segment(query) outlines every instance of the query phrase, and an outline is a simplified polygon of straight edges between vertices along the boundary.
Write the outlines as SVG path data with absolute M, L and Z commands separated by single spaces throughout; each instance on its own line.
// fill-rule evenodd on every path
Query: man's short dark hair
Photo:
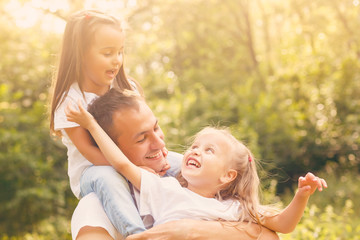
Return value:
M 128 90 L 123 90 L 123 91 L 113 88 L 105 94 L 96 99 L 88 106 L 88 110 L 93 116 L 97 121 L 98 123 L 111 138 L 115 143 L 117 138 L 120 133 L 117 133 L 114 128 L 113 115 L 117 112 L 122 110 L 131 108 L 139 110 L 139 102 L 140 100 L 144 101 L 144 98 L 142 97 L 136 92 Z

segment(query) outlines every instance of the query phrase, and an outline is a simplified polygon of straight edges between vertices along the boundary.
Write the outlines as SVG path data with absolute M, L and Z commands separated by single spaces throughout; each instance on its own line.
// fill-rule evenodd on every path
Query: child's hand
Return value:
M 96 121 L 95 120 L 91 114 L 84 108 L 80 100 L 79 99 L 78 104 L 79 111 L 74 108 L 71 104 L 68 104 L 65 110 L 66 116 L 68 121 L 72 121 L 77 123 L 82 127 L 86 129 L 88 129 L 92 121 Z
M 171 166 L 170 165 L 167 160 L 168 159 L 164 159 L 166 160 L 166 164 L 158 174 L 159 176 L 163 176 L 165 175 L 167 170 L 169 170 Z M 168 154 L 168 151 L 166 147 L 165 146 L 162 150 L 162 151 L 164 158 L 166 158 Z
M 145 166 L 139 166 L 139 167 L 144 169 L 151 173 L 152 173 L 159 176 L 164 176 L 166 172 L 170 167 L 170 166 L 167 162 L 166 164 L 160 172 L 157 172 L 153 169 L 149 167 Z
M 147 171 L 156 175 L 160 175 L 156 173 L 155 170 L 149 167 L 145 166 L 140 166 L 138 167 L 145 169 L 143 170 L 147 170 Z
M 167 170 L 169 170 L 171 166 L 170 165 L 166 159 L 166 164 L 162 169 L 159 173 L 158 171 L 158 175 L 160 176 L 164 176 L 165 175 Z
M 164 160 L 166 161 L 164 166 L 159 172 L 155 172 L 155 170 L 153 170 L 153 169 L 146 166 L 138 166 L 146 170 L 159 176 L 163 176 L 165 175 L 167 170 L 169 170 L 171 166 L 170 165 L 166 159 Z M 165 146 L 162 150 L 162 152 L 165 159 L 168 153 L 168 151 Z
M 168 154 L 169 151 L 168 151 L 166 147 L 165 146 L 162 150 L 162 151 L 164 158 L 166 158 Z
M 317 189 L 322 192 L 323 188 L 327 188 L 327 184 L 325 180 L 316 176 L 310 172 L 306 174 L 305 177 L 299 177 L 298 186 L 298 193 L 305 196 L 309 196 L 313 194 L 316 190 Z

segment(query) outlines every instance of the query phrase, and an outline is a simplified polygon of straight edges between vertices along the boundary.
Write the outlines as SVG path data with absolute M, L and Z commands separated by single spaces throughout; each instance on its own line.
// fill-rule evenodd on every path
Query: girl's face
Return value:
M 83 61 L 83 89 L 87 92 L 92 92 L 98 95 L 103 95 L 109 88 L 123 63 L 124 35 L 120 30 L 110 25 L 102 25 L 95 31 L 92 43 L 86 52 Z
M 206 132 L 197 137 L 191 147 L 184 155 L 182 166 L 182 176 L 188 181 L 188 187 L 190 190 L 199 189 L 217 189 L 213 194 L 214 194 L 218 191 L 217 187 L 223 183 L 224 183 L 223 179 L 227 174 L 230 166 L 232 146 L 228 138 L 220 133 L 215 132 Z

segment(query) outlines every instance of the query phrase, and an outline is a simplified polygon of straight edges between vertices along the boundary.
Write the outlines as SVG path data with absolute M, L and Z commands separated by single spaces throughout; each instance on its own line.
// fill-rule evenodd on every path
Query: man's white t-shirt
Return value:
M 83 106 L 87 107 L 92 101 L 99 96 L 93 93 L 87 92 L 82 93 L 77 83 L 72 84 L 66 97 L 56 110 L 54 114 L 54 128 L 56 131 L 61 130 L 62 136 L 62 140 L 63 144 L 67 147 L 68 165 L 68 174 L 70 181 L 70 186 L 72 191 L 77 198 L 81 197 L 80 196 L 80 179 L 82 174 L 84 170 L 92 164 L 79 152 L 66 133 L 64 129 L 76 127 L 80 126 L 77 123 L 68 121 L 64 110 L 69 103 L 71 103 L 73 107 L 76 107 L 79 99 L 81 99 Z
M 124 239 L 117 231 L 108 218 L 103 208 L 101 203 L 98 199 L 96 195 L 92 192 L 83 197 L 79 202 L 72 216 L 71 223 L 71 230 L 72 238 L 76 239 L 80 230 L 86 226 L 96 227 L 100 227 L 106 230 L 114 239 L 119 240 Z M 167 158 L 171 167 L 167 172 L 165 176 L 175 176 L 180 170 L 182 155 L 171 151 L 169 151 Z M 153 218 L 149 215 L 143 217 L 145 227 L 150 228 L 153 224 Z M 135 197 L 139 197 L 138 192 L 134 190 Z
M 141 168 L 141 180 L 140 199 L 137 199 L 140 215 L 151 215 L 154 219 L 154 226 L 160 224 L 175 220 L 190 218 L 190 219 L 207 220 L 215 220 L 238 221 L 241 212 L 240 203 L 237 201 L 232 200 L 220 201 L 214 198 L 207 198 L 193 192 L 186 188 L 183 188 L 174 177 L 160 177 Z

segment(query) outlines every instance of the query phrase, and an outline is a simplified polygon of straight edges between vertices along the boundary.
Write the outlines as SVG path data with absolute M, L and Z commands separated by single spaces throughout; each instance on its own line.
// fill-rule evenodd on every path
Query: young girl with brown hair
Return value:
M 114 170 L 96 145 L 86 130 L 77 124 L 66 119 L 64 109 L 68 104 L 75 103 L 79 100 L 86 106 L 95 99 L 109 91 L 113 87 L 122 90 L 126 89 L 141 92 L 141 88 L 133 80 L 129 80 L 124 71 L 124 31 L 121 21 L 114 17 L 95 10 L 88 10 L 75 13 L 69 17 L 64 33 L 61 53 L 57 73 L 53 83 L 53 94 L 50 112 L 50 129 L 53 134 L 62 137 L 63 144 L 67 147 L 68 163 L 68 171 L 71 189 L 77 198 L 81 198 L 91 192 L 95 192 L 102 204 L 107 215 L 115 227 L 123 236 L 144 231 L 145 228 L 131 196 L 127 180 Z

